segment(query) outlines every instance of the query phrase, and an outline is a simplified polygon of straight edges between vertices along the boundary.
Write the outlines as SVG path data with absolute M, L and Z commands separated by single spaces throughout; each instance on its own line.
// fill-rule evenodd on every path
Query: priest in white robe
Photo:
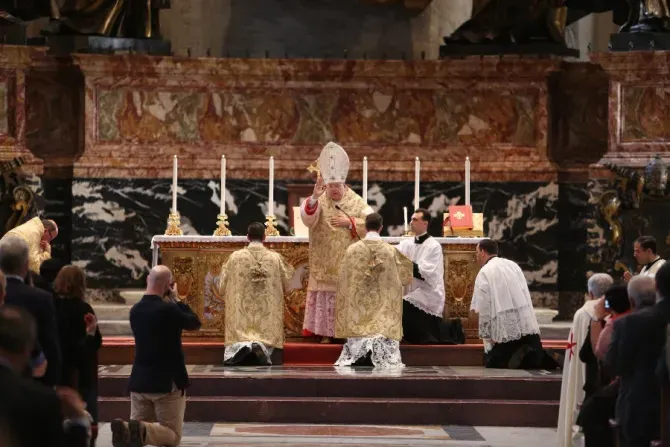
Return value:
M 655 277 L 658 270 L 667 262 L 657 254 L 657 241 L 651 236 L 641 236 L 634 242 L 633 249 L 633 255 L 639 265 L 643 266 L 639 274 L 643 276 Z M 625 272 L 623 278 L 627 283 L 634 276 L 629 272 Z
M 224 297 L 225 309 L 225 340 L 224 365 L 270 365 L 273 349 L 283 349 L 284 337 L 284 294 L 289 289 L 294 270 L 279 253 L 264 247 L 265 229 L 263 223 L 255 222 L 248 227 L 248 235 L 249 245 L 245 248 L 232 253 L 222 269 L 220 277 L 220 293 Z
M 403 305 L 403 321 L 404 341 L 415 344 L 429 344 L 440 343 L 445 301 L 444 274 L 444 263 L 442 247 L 427 231 L 432 217 L 426 209 L 417 209 L 412 216 L 410 226 L 416 236 L 402 240 L 396 248 L 413 262 L 413 281 L 405 290 Z
M 597 320 L 595 308 L 598 300 L 604 297 L 606 290 L 613 285 L 613 278 L 607 274 L 599 273 L 591 276 L 587 282 L 588 298 L 584 305 L 575 313 L 571 330 L 569 335 L 562 374 L 561 393 L 558 424 L 558 447 L 573 447 L 573 442 L 579 435 L 580 430 L 576 423 L 577 416 L 584 399 L 584 386 L 586 378 L 586 364 L 580 360 L 579 355 L 588 334 L 591 323 Z
M 328 343 L 335 334 L 335 303 L 339 269 L 345 252 L 349 246 L 365 235 L 364 218 L 373 211 L 363 199 L 345 184 L 349 166 L 349 159 L 343 148 L 332 142 L 324 146 L 318 161 L 319 175 L 312 196 L 303 201 L 300 217 L 309 230 L 309 273 L 303 330 L 304 336 L 315 335 L 322 337 L 321 342 Z
M 381 240 L 379 233 L 382 228 L 383 220 L 379 214 L 373 213 L 366 216 L 365 225 L 367 233 L 364 239 L 355 243 L 348 248 L 341 265 L 337 292 L 336 311 L 336 337 L 347 339 L 335 366 L 373 366 L 377 368 L 403 368 L 400 351 L 400 342 L 403 334 L 402 319 L 403 287 L 412 281 L 412 262 L 392 246 Z
M 539 328 L 527 283 L 521 268 L 511 260 L 498 257 L 498 244 L 490 239 L 484 239 L 477 244 L 476 255 L 481 268 L 475 281 L 471 310 L 479 314 L 479 336 L 483 339 L 485 347 L 485 366 L 489 368 L 532 369 L 556 369 L 559 365 L 542 348 Z

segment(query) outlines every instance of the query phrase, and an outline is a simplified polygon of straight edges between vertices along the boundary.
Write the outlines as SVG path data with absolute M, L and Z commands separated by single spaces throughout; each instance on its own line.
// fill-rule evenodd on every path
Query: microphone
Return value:
M 339 205 L 335 204 L 335 208 L 341 212 L 352 221 L 353 221 L 354 219 L 342 209 Z M 356 225 L 352 222 L 352 224 L 354 232 L 359 240 L 361 240 L 361 238 L 356 230 L 355 226 Z

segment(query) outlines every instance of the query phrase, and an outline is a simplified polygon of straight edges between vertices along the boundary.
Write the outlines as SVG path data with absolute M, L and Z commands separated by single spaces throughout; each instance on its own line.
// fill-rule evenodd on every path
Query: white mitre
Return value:
M 325 184 L 334 183 L 345 183 L 349 168 L 349 159 L 347 154 L 343 148 L 337 144 L 330 141 L 322 150 L 322 151 L 317 162 L 322 178 L 323 177 Z

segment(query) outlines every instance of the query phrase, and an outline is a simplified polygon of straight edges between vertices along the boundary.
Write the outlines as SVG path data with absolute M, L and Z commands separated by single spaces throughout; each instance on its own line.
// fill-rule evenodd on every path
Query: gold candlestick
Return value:
M 184 235 L 180 227 L 180 213 L 170 213 L 168 219 L 167 223 L 167 227 L 165 235 L 172 236 L 177 236 Z
M 410 230 L 407 230 L 404 234 L 405 237 L 411 237 L 415 236 L 415 233 Z
M 266 225 L 265 235 L 268 236 L 279 236 L 279 232 L 276 227 L 276 220 L 275 216 L 266 216 L 266 221 L 265 225 Z
M 227 214 L 219 214 L 217 220 L 217 228 L 212 235 L 217 236 L 231 236 L 231 232 L 228 227 L 228 219 Z

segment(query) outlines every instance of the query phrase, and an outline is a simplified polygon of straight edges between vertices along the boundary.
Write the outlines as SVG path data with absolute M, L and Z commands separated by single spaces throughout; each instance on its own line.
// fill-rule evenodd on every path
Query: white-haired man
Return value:
M 613 279 L 609 274 L 599 273 L 591 276 L 587 281 L 588 300 L 574 315 L 564 362 L 561 395 L 559 411 L 558 430 L 559 447 L 571 447 L 573 443 L 573 438 L 577 433 L 575 423 L 578 411 L 584 399 L 584 387 L 586 376 L 586 365 L 579 358 L 579 353 L 588 335 L 591 322 L 598 320 L 596 307 L 599 300 L 604 296 L 607 289 L 613 285 Z
M 331 337 L 335 337 L 335 311 L 336 291 L 340 266 L 348 246 L 365 236 L 364 218 L 373 211 L 361 197 L 345 185 L 349 167 L 349 159 L 343 148 L 331 142 L 324 147 L 318 160 L 319 174 L 312 196 L 306 199 L 301 207 L 301 219 L 309 229 L 309 274 L 303 331 L 304 335 L 317 335 L 323 337 L 321 342 L 329 342 Z

